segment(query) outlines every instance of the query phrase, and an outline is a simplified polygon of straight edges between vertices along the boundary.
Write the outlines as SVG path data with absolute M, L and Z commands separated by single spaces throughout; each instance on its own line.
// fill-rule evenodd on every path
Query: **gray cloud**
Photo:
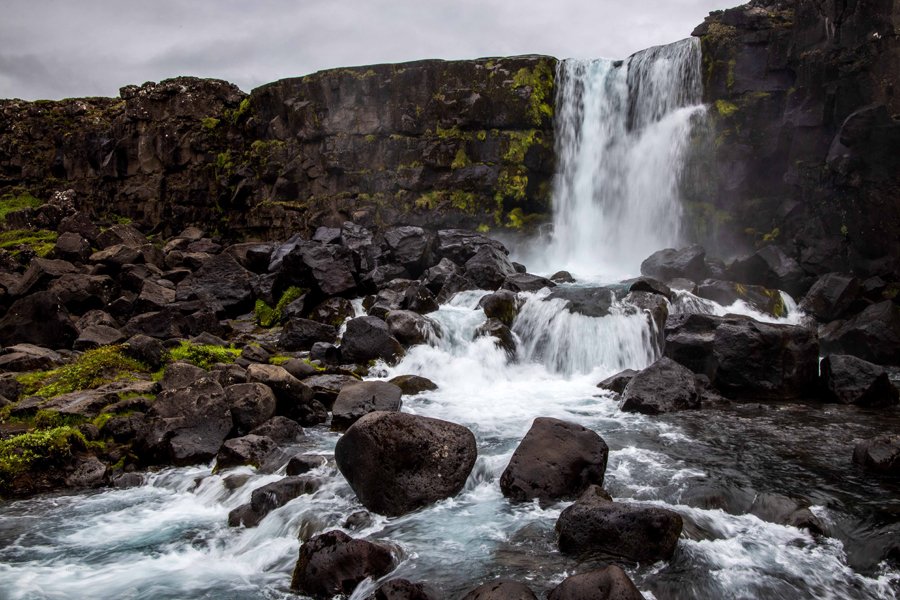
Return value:
M 568 0 L 542 1 L 482 0 L 226 0 L 208 1 L 156 0 L 147 3 L 133 0 L 6 0 L 0 30 L 0 97 L 51 98 L 91 95 L 116 95 L 120 86 L 181 75 L 224 78 L 247 90 L 267 82 L 334 67 L 434 58 L 457 59 L 534 53 L 565 57 L 623 57 L 642 48 L 685 38 L 709 11 L 731 6 L 736 0 Z

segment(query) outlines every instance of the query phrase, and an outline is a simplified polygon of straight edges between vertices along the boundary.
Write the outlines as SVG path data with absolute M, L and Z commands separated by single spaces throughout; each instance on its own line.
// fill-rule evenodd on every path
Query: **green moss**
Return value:
M 738 108 L 736 105 L 727 101 L 719 99 L 720 100 L 716 100 L 715 106 L 719 114 L 724 117 L 728 117 L 737 112 Z
M 87 443 L 83 435 L 76 429 L 70 426 L 63 426 L 39 430 L 14 436 L 0 441 L 0 488 L 7 488 L 14 476 L 23 473 L 36 466 L 55 461 L 71 456 L 73 449 L 80 449 L 86 447 Z
M 291 286 L 282 294 L 274 309 L 262 300 L 257 300 L 254 308 L 257 324 L 263 327 L 273 327 L 281 322 L 283 318 L 284 312 L 289 304 L 303 296 L 307 291 L 301 287 Z
M 538 130 L 529 130 L 525 131 L 510 131 L 506 133 L 508 139 L 507 148 L 502 159 L 508 163 L 519 164 L 523 163 L 528 150 L 534 143 L 541 143 L 543 138 L 542 133 Z
M 481 130 L 476 133 L 477 140 L 481 141 L 485 141 L 487 136 L 487 132 L 483 130 Z
M 455 126 L 448 128 L 442 128 L 441 126 L 437 126 L 436 131 L 437 138 L 448 140 L 467 140 L 470 136 L 459 129 L 459 127 Z
M 513 89 L 530 88 L 530 98 L 529 115 L 533 123 L 537 126 L 542 125 L 544 118 L 553 118 L 553 107 L 551 103 L 553 98 L 554 74 L 548 60 L 540 60 L 534 68 L 530 69 L 526 67 L 521 68 L 515 75 L 513 79 Z
M 736 59 L 732 59 L 728 61 L 728 70 L 726 76 L 726 85 L 729 90 L 734 86 L 735 80 L 735 73 Z
M 231 173 L 234 169 L 234 162 L 230 151 L 227 151 L 217 154 L 215 164 L 217 171 L 221 174 L 226 174 Z
M 120 345 L 112 345 L 86 351 L 73 362 L 53 370 L 27 376 L 21 376 L 16 379 L 23 385 L 25 395 L 34 395 L 49 398 L 79 390 L 92 389 L 109 382 L 130 378 L 136 373 L 148 373 L 146 365 L 124 355 Z
M 251 109 L 250 99 L 249 97 L 242 100 L 237 108 L 224 111 L 223 116 L 235 125 L 250 113 Z
M 528 182 L 528 177 L 524 173 L 519 171 L 502 170 L 498 178 L 496 190 L 501 199 L 511 199 L 517 201 L 525 200 L 526 195 L 526 190 Z
M 366 142 L 371 143 L 375 142 L 377 138 L 378 137 L 373 134 L 369 134 L 364 137 Z
M 777 290 L 764 289 L 764 294 L 770 298 L 770 303 L 768 307 L 771 313 L 778 318 L 782 318 L 787 315 L 787 311 L 782 294 Z
M 219 124 L 221 122 L 220 119 L 213 117 L 206 117 L 201 120 L 201 124 L 204 129 L 209 130 L 214 130 Z
M 415 200 L 414 204 L 416 208 L 433 210 L 438 208 L 446 201 L 447 195 L 446 191 L 435 190 L 422 194 L 419 198 Z
M 82 422 L 84 419 L 75 415 L 63 415 L 56 411 L 52 410 L 38 410 L 31 422 L 35 429 L 49 429 L 59 427 L 76 425 Z
M 463 211 L 469 214 L 474 214 L 476 211 L 477 201 L 477 197 L 474 193 L 456 190 L 450 194 L 450 203 L 453 208 Z
M 294 357 L 282 355 L 277 355 L 270 357 L 269 362 L 271 364 L 280 366 L 286 363 L 294 358 Z
M 490 226 L 484 223 L 479 225 L 476 229 L 477 233 L 487 234 L 490 230 Z
M 42 205 L 41 201 L 29 193 L 25 192 L 17 195 L 11 194 L 6 194 L 0 197 L 0 222 L 5 222 L 8 213 L 27 208 L 36 208 Z
M 111 413 L 102 413 L 93 419 L 91 422 L 98 430 L 102 430 L 108 422 L 114 415 Z
M 452 163 L 451 164 L 451 169 L 455 170 L 463 168 L 471 164 L 471 162 L 468 157 L 465 151 L 465 148 L 461 146 L 458 150 Z
M 22 249 L 29 249 L 39 256 L 43 257 L 49 254 L 53 249 L 58 238 L 58 233 L 46 230 L 10 230 L 0 232 L 0 249 L 11 251 L 15 255 Z
M 262 299 L 257 299 L 254 308 L 254 313 L 257 324 L 263 327 L 272 327 L 277 323 L 278 319 L 275 318 L 275 310 L 271 307 Z
M 780 233 L 780 228 L 776 227 L 771 231 L 763 235 L 762 240 L 764 242 L 773 242 L 779 237 Z
M 169 355 L 170 360 L 187 362 L 199 367 L 207 370 L 217 363 L 231 363 L 240 356 L 241 351 L 233 347 L 225 347 L 213 345 L 194 344 L 188 341 L 182 341 L 180 345 L 170 350 Z

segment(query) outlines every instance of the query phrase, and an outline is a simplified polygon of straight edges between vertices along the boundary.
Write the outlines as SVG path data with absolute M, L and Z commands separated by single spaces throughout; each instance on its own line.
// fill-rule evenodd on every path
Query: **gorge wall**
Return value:
M 247 95 L 223 81 L 182 78 L 123 88 L 119 99 L 95 98 L 44 102 L 0 101 L 0 195 L 32 194 L 45 200 L 55 191 L 74 188 L 78 204 L 96 217 L 114 220 L 123 216 L 169 232 L 191 223 L 235 237 L 272 238 L 350 219 L 365 224 L 409 224 L 511 230 L 549 219 L 554 167 L 553 111 L 556 59 L 532 56 L 455 62 L 433 61 L 332 70 L 266 85 Z M 702 40 L 704 99 L 710 106 L 707 133 L 697 136 L 686 195 L 689 235 L 723 257 L 773 242 L 779 244 L 813 274 L 842 270 L 898 276 L 900 253 L 900 100 L 894 92 L 900 69 L 897 33 L 900 5 L 892 0 L 796 0 L 760 2 L 714 13 L 693 33 Z M 15 215 L 13 227 L 28 227 L 28 211 Z

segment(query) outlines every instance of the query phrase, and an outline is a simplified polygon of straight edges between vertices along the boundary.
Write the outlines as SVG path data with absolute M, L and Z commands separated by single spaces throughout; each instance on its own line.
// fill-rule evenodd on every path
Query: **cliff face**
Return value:
M 244 236 L 274 238 L 317 225 L 354 220 L 361 223 L 405 223 L 478 228 L 517 227 L 548 211 L 553 162 L 552 108 L 555 60 L 544 56 L 456 62 L 432 61 L 335 70 L 273 83 L 246 95 L 227 82 L 186 78 L 123 88 L 120 99 L 86 99 L 51 102 L 0 101 L 0 194 L 28 191 L 42 199 L 57 189 L 74 188 L 78 194 L 78 204 L 100 217 L 127 217 L 172 230 L 194 223 Z
M 713 13 L 695 32 L 703 44 L 705 99 L 710 105 L 713 129 L 709 152 L 716 167 L 714 181 L 694 199 L 693 212 L 708 233 L 722 246 L 738 244 L 747 247 L 774 240 L 795 255 L 806 270 L 815 273 L 852 269 L 861 273 L 897 273 L 900 256 L 900 120 L 900 96 L 895 88 L 900 74 L 900 47 L 897 34 L 900 23 L 900 4 L 891 0 L 800 0 L 792 2 L 752 2 L 746 6 Z

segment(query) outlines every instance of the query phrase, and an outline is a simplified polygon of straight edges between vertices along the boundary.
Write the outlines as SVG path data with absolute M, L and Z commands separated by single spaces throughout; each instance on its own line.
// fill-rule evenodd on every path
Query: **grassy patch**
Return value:
M 35 395 L 49 398 L 79 390 L 92 389 L 109 382 L 121 380 L 130 377 L 135 373 L 145 373 L 149 371 L 146 365 L 124 355 L 119 345 L 101 347 L 85 352 L 73 362 L 53 370 L 22 375 L 17 378 L 26 395 Z
M 43 257 L 50 253 L 54 247 L 59 235 L 55 232 L 45 230 L 11 230 L 0 232 L 0 249 L 6 250 L 15 253 L 24 247 L 32 250 L 39 256 Z
M 26 192 L 19 195 L 7 194 L 0 197 L 0 221 L 5 221 L 8 213 L 27 208 L 35 208 L 42 205 L 42 201 L 36 198 L 29 193 Z
M 254 308 L 257 324 L 263 327 L 272 327 L 280 323 L 284 315 L 284 312 L 289 304 L 303 296 L 307 292 L 302 288 L 291 286 L 284 292 L 274 308 L 270 307 L 264 300 L 257 300 Z
M 232 347 L 225 347 L 213 345 L 208 345 L 194 344 L 184 340 L 178 347 L 172 349 L 169 353 L 171 361 L 182 361 L 190 363 L 196 366 L 207 370 L 217 363 L 231 363 L 240 356 L 241 351 Z
M 8 438 L 0 441 L 0 488 L 5 488 L 13 477 L 30 469 L 38 464 L 62 459 L 70 456 L 73 448 L 85 448 L 87 443 L 83 435 L 76 429 L 70 426 L 61 426 L 48 429 L 38 430 Z

